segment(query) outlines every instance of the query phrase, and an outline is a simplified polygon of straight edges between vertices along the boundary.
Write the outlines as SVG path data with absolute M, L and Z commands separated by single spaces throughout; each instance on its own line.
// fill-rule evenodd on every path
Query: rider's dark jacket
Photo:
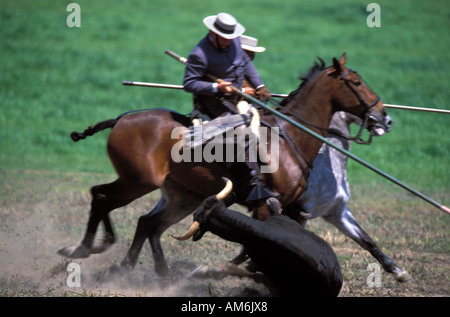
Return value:
M 235 96 L 229 98 L 218 92 L 211 79 L 207 78 L 206 74 L 210 74 L 218 78 L 231 82 L 237 88 L 242 89 L 245 78 L 253 87 L 259 88 L 264 85 L 262 80 L 251 61 L 245 52 L 241 47 L 239 38 L 233 39 L 229 46 L 223 50 L 218 50 L 214 46 L 208 33 L 197 45 L 189 55 L 186 64 L 183 86 L 185 90 L 194 94 L 198 100 L 198 109 L 212 117 L 216 117 L 224 112 L 229 112 L 229 109 L 223 104 L 223 100 L 227 100 L 234 104 L 236 103 Z

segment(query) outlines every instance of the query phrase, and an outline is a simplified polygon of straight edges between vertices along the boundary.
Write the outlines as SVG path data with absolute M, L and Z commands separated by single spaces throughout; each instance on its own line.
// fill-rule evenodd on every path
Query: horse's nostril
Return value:
M 385 125 L 389 127 L 390 126 L 393 124 L 393 121 L 391 117 L 387 115 L 385 119 Z

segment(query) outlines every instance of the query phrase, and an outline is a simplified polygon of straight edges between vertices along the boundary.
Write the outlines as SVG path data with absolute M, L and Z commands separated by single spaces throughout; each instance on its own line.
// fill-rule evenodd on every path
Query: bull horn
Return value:
M 226 184 L 222 191 L 217 194 L 216 197 L 218 200 L 222 200 L 228 196 L 231 192 L 233 187 L 233 183 L 228 179 L 224 177 L 222 178 L 226 183 Z
M 191 226 L 186 233 L 181 236 L 178 236 L 170 235 L 174 238 L 180 241 L 185 241 L 191 238 L 199 228 L 200 227 L 200 223 L 198 221 L 194 221 Z M 232 182 L 228 179 L 224 177 L 222 178 L 226 183 L 226 184 L 222 191 L 217 194 L 216 197 L 219 201 L 227 197 L 230 193 L 233 187 L 233 186 Z
M 176 236 L 172 235 L 173 238 L 178 240 L 181 241 L 185 241 L 191 238 L 194 234 L 199 228 L 200 227 L 200 223 L 198 221 L 194 221 L 191 226 L 186 233 L 181 236 Z

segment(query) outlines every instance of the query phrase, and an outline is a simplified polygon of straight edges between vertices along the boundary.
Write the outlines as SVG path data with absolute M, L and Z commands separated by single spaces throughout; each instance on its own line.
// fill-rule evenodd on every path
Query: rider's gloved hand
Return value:
M 256 92 L 257 98 L 262 101 L 266 101 L 270 99 L 271 97 L 271 95 L 269 91 L 265 86 L 262 86 L 258 88 Z

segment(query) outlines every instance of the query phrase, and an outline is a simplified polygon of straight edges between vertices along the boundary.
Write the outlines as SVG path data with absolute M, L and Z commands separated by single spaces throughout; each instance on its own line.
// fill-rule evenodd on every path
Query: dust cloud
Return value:
M 147 296 L 151 297 L 210 296 L 259 296 L 264 292 L 264 288 L 245 278 L 228 277 L 221 281 L 189 279 L 189 273 L 207 260 L 195 252 L 196 246 L 192 244 L 187 248 L 179 245 L 178 250 L 171 250 L 171 246 L 165 249 L 171 274 L 167 277 L 160 277 L 153 271 L 153 260 L 148 246 L 144 247 L 140 260 L 133 270 L 124 270 L 120 268 L 120 262 L 126 254 L 129 244 L 128 240 L 121 239 L 103 254 L 92 255 L 85 259 L 68 260 L 56 254 L 57 250 L 69 243 L 78 243 L 81 239 L 83 232 L 71 232 L 79 230 L 66 230 L 72 226 L 83 227 L 79 225 L 86 222 L 88 217 L 81 219 L 69 219 L 67 224 L 62 223 L 60 217 L 64 217 L 63 206 L 50 202 L 33 205 L 23 204 L 24 211 L 19 204 L 14 204 L 14 208 L 2 207 L 0 213 L 0 296 L 119 296 L 134 297 Z M 80 273 L 79 285 L 75 283 L 74 271 L 69 264 L 76 263 Z M 208 247 L 208 240 L 203 246 L 199 245 L 199 251 Z M 193 255 L 196 259 L 192 260 Z

